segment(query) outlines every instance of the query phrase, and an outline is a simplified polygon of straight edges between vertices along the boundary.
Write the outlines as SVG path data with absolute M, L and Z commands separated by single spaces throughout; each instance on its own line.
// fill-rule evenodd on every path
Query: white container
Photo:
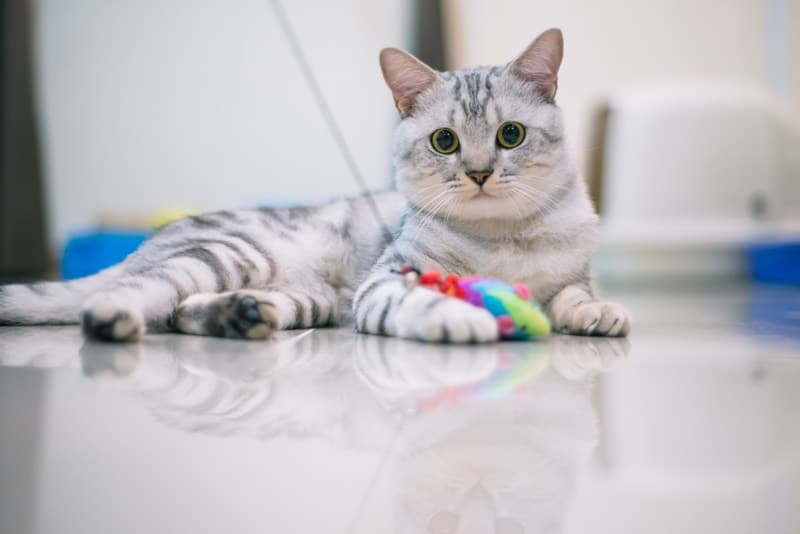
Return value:
M 725 81 L 653 81 L 630 88 L 611 98 L 603 170 L 603 240 L 598 262 L 600 277 L 661 276 L 740 276 L 745 271 L 740 251 L 743 244 L 762 235 L 800 234 L 800 129 L 792 116 L 767 94 L 756 87 Z

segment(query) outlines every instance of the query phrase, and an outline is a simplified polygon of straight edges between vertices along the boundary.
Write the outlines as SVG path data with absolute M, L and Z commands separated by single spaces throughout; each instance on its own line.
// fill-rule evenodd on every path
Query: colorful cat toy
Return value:
M 463 277 L 453 274 L 445 276 L 433 270 L 423 273 L 411 267 L 404 267 L 396 271 L 404 276 L 409 287 L 419 285 L 436 290 L 446 295 L 460 299 L 487 310 L 497 319 L 501 340 L 530 340 L 548 336 L 551 330 L 549 320 L 537 305 L 531 302 L 528 288 L 523 284 L 511 285 L 498 280 L 476 276 Z

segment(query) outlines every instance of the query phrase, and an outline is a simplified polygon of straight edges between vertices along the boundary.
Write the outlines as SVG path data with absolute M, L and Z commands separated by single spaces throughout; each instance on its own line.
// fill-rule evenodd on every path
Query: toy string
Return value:
M 382 217 L 372 193 L 367 186 L 361 172 L 326 100 L 319 84 L 312 70 L 297 36 L 290 23 L 280 0 L 269 0 L 281 28 L 290 46 L 291 52 L 297 63 L 328 128 L 352 175 L 367 201 L 376 220 L 384 233 L 384 237 L 389 243 L 393 242 L 393 237 Z M 390 455 L 391 449 L 404 424 L 400 422 L 388 442 L 387 447 L 383 452 L 378 465 L 355 511 L 350 528 L 351 532 L 363 510 L 368 494 L 372 491 L 377 479 Z
M 269 0 L 281 28 L 290 46 L 291 52 L 298 65 L 328 128 L 352 175 L 367 201 L 376 220 L 384 233 L 384 237 L 390 244 L 393 240 L 393 236 L 384 221 L 372 193 L 369 189 L 346 141 L 325 98 L 317 79 L 312 70 L 297 36 L 289 21 L 284 8 L 280 0 Z

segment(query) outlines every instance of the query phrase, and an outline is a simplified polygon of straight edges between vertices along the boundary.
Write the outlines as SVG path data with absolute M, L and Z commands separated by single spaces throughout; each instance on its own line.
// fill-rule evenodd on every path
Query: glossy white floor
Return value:
M 630 340 L 560 337 L 537 343 L 503 343 L 490 346 L 436 346 L 353 334 L 346 330 L 287 332 L 267 343 L 240 342 L 184 336 L 154 336 L 137 345 L 84 344 L 75 328 L 0 328 L 0 533 L 5 534 L 56 533 L 408 533 L 667 533 L 784 534 L 800 532 L 800 296 L 791 291 L 738 289 L 698 292 L 643 292 L 619 296 L 633 309 L 637 322 Z

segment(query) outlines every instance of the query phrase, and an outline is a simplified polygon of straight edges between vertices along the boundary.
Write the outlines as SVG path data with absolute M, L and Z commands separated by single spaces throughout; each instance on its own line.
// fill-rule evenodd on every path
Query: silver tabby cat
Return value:
M 402 118 L 396 132 L 394 154 L 398 192 L 375 195 L 374 199 L 391 235 L 377 224 L 367 197 L 338 201 L 325 206 L 216 212 L 187 218 L 166 226 L 121 264 L 81 280 L 0 287 L 0 324 L 59 324 L 80 322 L 86 337 L 119 341 L 139 340 L 145 332 L 176 331 L 191 334 L 259 339 L 269 337 L 275 329 L 318 327 L 354 321 L 359 332 L 441 342 L 491 342 L 498 338 L 497 323 L 487 311 L 421 287 L 409 289 L 392 269 L 405 264 L 466 275 L 474 273 L 529 284 L 533 296 L 542 303 L 557 331 L 575 334 L 625 336 L 630 328 L 630 315 L 621 305 L 595 299 L 589 265 L 598 232 L 598 219 L 587 196 L 585 186 L 565 149 L 561 112 L 554 102 L 563 47 L 560 30 L 545 31 L 515 60 L 504 66 L 438 73 L 402 50 L 384 49 L 380 56 L 381 68 Z

